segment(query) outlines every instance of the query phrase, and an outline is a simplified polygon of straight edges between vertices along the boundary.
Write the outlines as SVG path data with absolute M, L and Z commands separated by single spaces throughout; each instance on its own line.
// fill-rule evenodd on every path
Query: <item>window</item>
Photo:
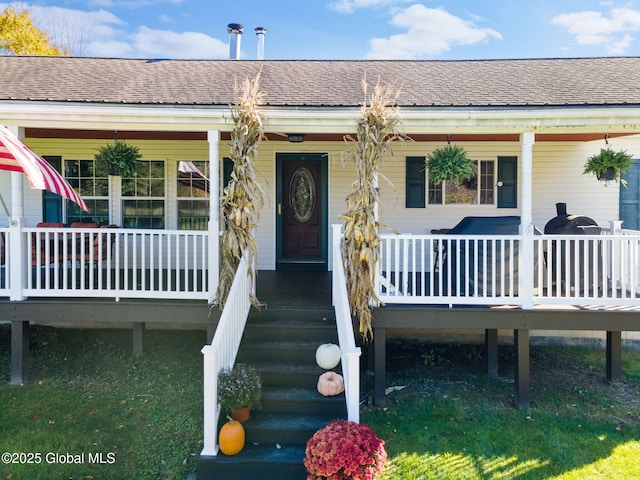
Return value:
M 73 202 L 66 200 L 67 213 L 67 223 L 80 222 L 86 223 L 109 224 L 109 197 L 108 174 L 106 170 L 98 168 L 94 159 L 90 160 L 66 160 L 64 165 L 65 169 L 65 177 L 72 187 L 82 196 L 90 211 L 86 212 Z
M 206 230 L 208 226 L 209 214 L 209 161 L 179 161 L 177 168 L 177 203 L 178 229 L 185 230 Z
M 435 185 L 429 181 L 429 204 L 441 204 L 494 205 L 495 165 L 495 161 L 477 161 L 476 175 L 467 181 L 457 184 L 451 183 L 446 181 L 441 185 Z
M 406 157 L 406 208 L 425 208 L 425 190 L 426 186 L 425 163 L 425 157 Z
M 137 173 L 135 177 L 122 179 L 123 215 L 123 227 L 140 228 L 163 229 L 165 225 L 165 166 L 164 161 L 143 161 L 138 162 Z

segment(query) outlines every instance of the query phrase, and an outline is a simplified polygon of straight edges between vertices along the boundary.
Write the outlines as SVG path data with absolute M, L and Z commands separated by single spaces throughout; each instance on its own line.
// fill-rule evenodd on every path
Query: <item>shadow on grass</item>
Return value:
M 22 386 L 9 386 L 10 334 L 9 326 L 0 326 L 0 362 L 3 380 L 0 392 L 0 451 L 32 454 L 30 458 L 17 457 L 15 462 L 0 464 L 0 478 L 22 479 L 87 478 L 183 479 L 195 469 L 193 458 L 202 442 L 202 357 L 200 351 L 205 341 L 205 333 L 201 331 L 169 331 L 149 330 L 145 332 L 145 354 L 137 359 L 132 356 L 131 330 L 60 329 L 35 326 L 31 329 L 30 381 Z
M 500 350 L 500 378 L 490 378 L 484 372 L 483 362 L 476 347 L 392 344 L 388 345 L 389 371 L 387 384 L 406 387 L 389 394 L 386 409 L 370 407 L 363 412 L 361 421 L 369 424 L 386 443 L 390 461 L 385 478 L 420 479 L 529 479 L 640 478 L 640 467 L 636 460 L 640 454 L 640 415 L 637 378 L 614 384 L 604 382 L 603 351 L 565 347 L 536 347 L 532 349 L 532 408 L 525 410 L 513 409 L 512 357 L 508 347 Z M 640 363 L 640 352 L 625 352 L 624 365 L 634 373 Z

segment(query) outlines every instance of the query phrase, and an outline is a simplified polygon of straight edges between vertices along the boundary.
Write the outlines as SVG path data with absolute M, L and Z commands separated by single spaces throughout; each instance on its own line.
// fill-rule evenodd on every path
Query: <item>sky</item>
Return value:
M 67 46 L 75 56 L 133 58 L 226 59 L 230 56 L 228 23 L 239 23 L 245 27 L 241 40 L 241 59 L 257 59 L 256 27 L 266 27 L 264 59 L 418 59 L 455 59 L 542 58 L 640 55 L 640 1 L 545 0 L 275 0 L 43 0 L 30 2 L 0 3 L 0 11 L 10 5 L 22 9 L 29 9 L 37 26 L 48 32 L 55 42 Z

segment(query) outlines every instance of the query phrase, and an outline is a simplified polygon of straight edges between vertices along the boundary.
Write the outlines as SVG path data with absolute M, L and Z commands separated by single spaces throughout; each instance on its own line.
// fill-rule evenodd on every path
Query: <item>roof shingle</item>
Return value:
M 398 102 L 400 106 L 453 107 L 640 105 L 640 57 L 498 60 L 438 61 L 325 61 L 302 60 L 286 61 L 112 59 L 80 57 L 36 57 L 0 56 L 0 100 L 107 103 L 116 104 L 145 104 L 226 106 L 234 99 L 234 83 L 253 77 L 262 68 L 261 88 L 266 94 L 264 103 L 274 106 L 359 106 L 363 100 L 361 81 L 365 74 L 371 84 L 379 79 L 382 84 L 396 82 L 402 89 Z

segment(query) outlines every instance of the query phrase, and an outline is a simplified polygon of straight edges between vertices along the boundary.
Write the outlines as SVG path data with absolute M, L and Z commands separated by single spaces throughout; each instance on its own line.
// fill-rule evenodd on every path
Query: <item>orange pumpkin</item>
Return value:
M 344 391 L 344 381 L 342 376 L 336 372 L 330 371 L 331 372 L 326 372 L 320 375 L 317 386 L 318 392 L 325 396 L 332 396 L 340 394 Z
M 227 415 L 229 421 L 224 424 L 220 430 L 219 437 L 219 446 L 221 451 L 226 455 L 235 455 L 241 451 L 244 447 L 245 441 L 245 432 L 241 422 L 235 421 Z

